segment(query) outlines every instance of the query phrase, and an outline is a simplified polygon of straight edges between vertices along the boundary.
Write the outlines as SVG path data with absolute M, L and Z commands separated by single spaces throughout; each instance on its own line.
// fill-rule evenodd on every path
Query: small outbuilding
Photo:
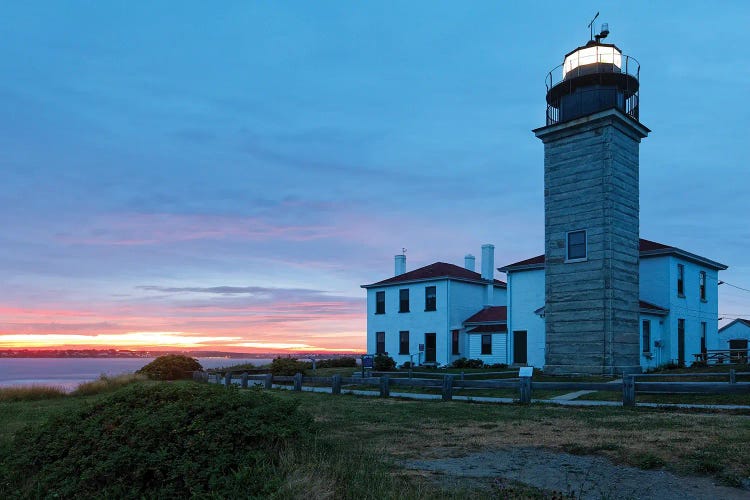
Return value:
M 737 357 L 743 359 L 748 359 L 748 342 L 750 339 L 750 320 L 746 319 L 738 318 L 718 330 L 719 339 L 723 346 L 721 347 L 731 350 L 732 357 Z

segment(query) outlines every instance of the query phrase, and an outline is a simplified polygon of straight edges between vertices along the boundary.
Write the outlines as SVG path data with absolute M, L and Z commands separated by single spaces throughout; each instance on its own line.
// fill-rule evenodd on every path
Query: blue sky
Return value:
M 641 63 L 641 121 L 653 131 L 641 145 L 641 235 L 730 265 L 721 278 L 749 289 L 750 202 L 746 155 L 750 65 L 748 59 L 750 4 L 737 1 L 720 4 L 675 2 L 580 3 L 430 2 L 42 2 L 7 4 L 0 20 L 0 224 L 0 275 L 5 285 L 0 301 L 0 344 L 18 343 L 19 335 L 50 346 L 60 341 L 55 335 L 85 334 L 80 344 L 137 333 L 161 332 L 165 339 L 217 337 L 215 345 L 261 348 L 272 344 L 332 348 L 365 348 L 364 284 L 390 276 L 393 256 L 406 246 L 409 270 L 438 260 L 461 264 L 465 252 L 480 253 L 481 243 L 495 243 L 498 266 L 543 252 L 542 145 L 530 131 L 544 124 L 544 76 L 569 51 L 588 40 L 587 22 L 598 9 L 611 29 L 610 40 Z M 721 286 L 719 313 L 750 316 L 750 293 Z

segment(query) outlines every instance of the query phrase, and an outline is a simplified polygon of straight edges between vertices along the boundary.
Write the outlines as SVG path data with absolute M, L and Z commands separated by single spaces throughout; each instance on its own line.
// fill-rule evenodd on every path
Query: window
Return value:
M 650 330 L 651 322 L 648 320 L 644 320 L 642 323 L 642 341 L 643 345 L 642 350 L 645 353 L 651 353 L 651 334 Z
M 677 269 L 678 267 L 677 286 L 677 293 L 679 297 L 684 297 L 684 265 L 678 264 Z
M 481 355 L 492 355 L 492 334 L 483 334 L 481 340 Z
M 399 354 L 403 355 L 407 355 L 410 353 L 409 344 L 409 331 L 400 331 L 399 336 Z
M 700 352 L 704 354 L 707 352 L 706 342 L 707 324 L 706 322 L 701 322 L 701 327 Z
M 587 258 L 587 239 L 585 230 L 581 230 L 567 233 L 567 253 L 566 260 L 570 261 L 583 260 Z
M 700 299 L 704 301 L 706 300 L 706 274 L 705 270 L 700 272 L 699 281 L 700 295 Z
M 425 288 L 425 311 L 436 311 L 436 286 L 429 286 Z
M 399 312 L 403 313 L 404 312 L 409 312 L 409 289 L 402 289 L 399 291 L 400 303 Z
M 376 292 L 376 307 L 375 314 L 385 314 L 385 291 L 380 291 Z
M 458 355 L 459 353 L 459 330 L 452 330 L 452 354 L 454 355 Z
M 384 354 L 385 352 L 385 332 L 376 332 L 376 354 Z

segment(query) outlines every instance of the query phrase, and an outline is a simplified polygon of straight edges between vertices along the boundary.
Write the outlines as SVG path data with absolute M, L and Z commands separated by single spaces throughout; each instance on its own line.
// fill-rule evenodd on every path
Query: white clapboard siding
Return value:
M 507 333 L 494 333 L 492 336 L 492 355 L 481 355 L 481 340 L 482 334 L 468 334 L 469 344 L 469 359 L 481 359 L 486 364 L 507 363 Z

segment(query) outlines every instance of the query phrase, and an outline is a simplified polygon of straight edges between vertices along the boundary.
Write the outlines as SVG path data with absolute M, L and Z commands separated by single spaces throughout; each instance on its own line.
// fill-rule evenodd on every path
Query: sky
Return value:
M 364 350 L 366 337 L 365 285 L 392 276 L 394 255 L 407 248 L 407 270 L 440 261 L 462 264 L 465 253 L 481 254 L 481 244 L 494 243 L 497 267 L 543 253 L 543 145 L 530 131 L 545 124 L 545 77 L 569 51 L 589 40 L 588 23 L 598 9 L 611 30 L 608 40 L 641 62 L 641 122 L 653 131 L 641 144 L 641 235 L 729 265 L 720 275 L 720 317 L 750 316 L 750 292 L 735 287 L 750 289 L 750 195 L 747 157 L 750 80 L 750 4 L 746 2 L 406 2 L 140 2 L 6 2 L 0 21 L 0 342 L 0 347 L 174 347 L 231 351 Z

